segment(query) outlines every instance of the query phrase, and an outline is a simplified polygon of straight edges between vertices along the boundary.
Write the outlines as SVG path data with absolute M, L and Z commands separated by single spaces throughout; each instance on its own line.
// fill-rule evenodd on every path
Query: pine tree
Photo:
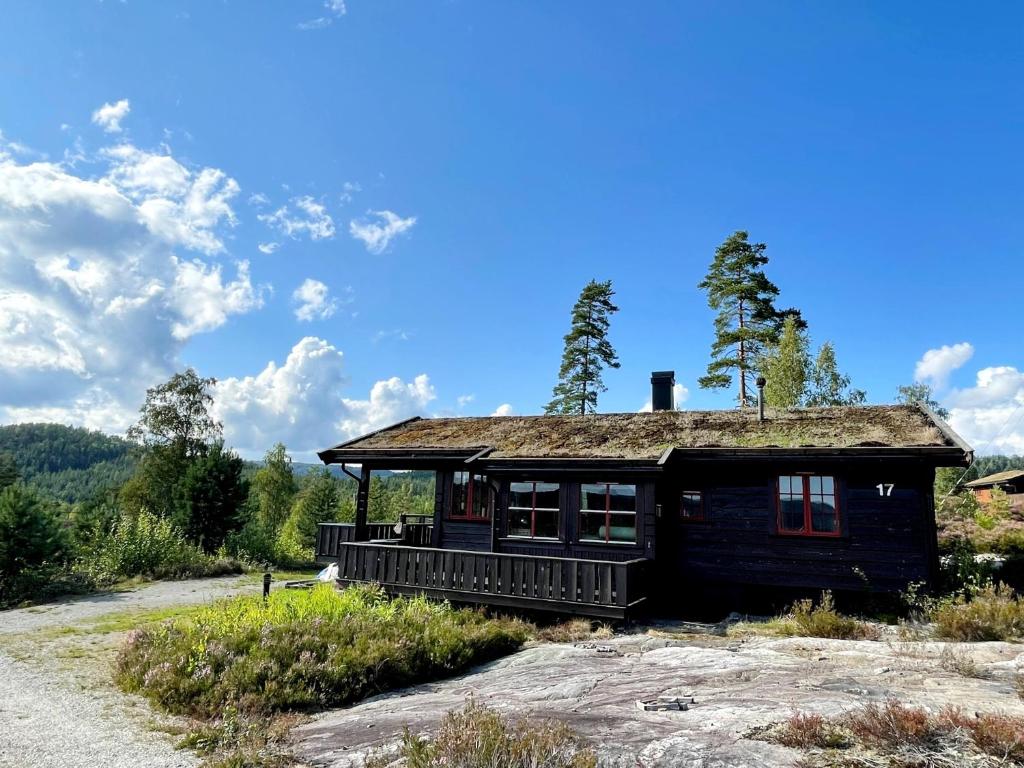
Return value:
M 930 385 L 923 383 L 915 383 L 915 384 L 899 386 L 897 392 L 897 402 L 906 404 L 922 403 L 931 409 L 940 417 L 944 419 L 949 418 L 949 412 L 934 399 L 932 389 Z
M 698 286 L 707 292 L 709 306 L 718 313 L 715 319 L 715 338 L 711 348 L 711 358 L 706 375 L 699 379 L 700 387 L 713 389 L 730 387 L 736 374 L 739 382 L 738 400 L 741 407 L 754 401 L 751 384 L 759 359 L 767 347 L 777 343 L 785 315 L 792 315 L 798 324 L 803 323 L 797 310 L 777 311 L 773 303 L 779 289 L 766 277 L 763 268 L 768 261 L 765 243 L 750 244 L 746 231 L 737 231 L 718 247 L 707 274 Z
M 784 321 L 779 343 L 762 358 L 761 371 L 766 380 L 765 389 L 765 399 L 767 404 L 778 408 L 796 408 L 802 406 L 811 371 L 809 344 L 806 333 L 799 325 L 795 317 L 789 316 Z
M 599 282 L 591 280 L 583 289 L 571 313 L 571 330 L 564 337 L 565 346 L 559 373 L 559 383 L 553 388 L 553 399 L 545 408 L 545 414 L 584 414 L 596 412 L 598 394 L 606 390 L 601 374 L 605 367 L 620 368 L 617 355 L 607 337 L 611 315 L 619 310 L 611 299 L 614 294 L 611 281 Z
M 252 494 L 255 498 L 257 513 L 264 528 L 271 532 L 277 532 L 288 516 L 297 487 L 292 468 L 292 461 L 283 443 L 277 443 L 273 448 L 267 451 L 264 458 L 264 464 L 253 476 L 251 487 Z
M 847 406 L 864 404 L 866 393 L 862 390 L 849 388 L 851 381 L 849 376 L 841 373 L 838 369 L 834 348 L 830 342 L 825 342 L 820 348 L 811 372 L 810 383 L 805 405 L 814 407 L 831 406 Z
M 0 605 L 5 603 L 5 583 L 27 570 L 61 559 L 66 545 L 65 534 L 59 521 L 49 508 L 43 504 L 34 491 L 19 483 L 0 491 Z
M 319 523 L 335 521 L 339 513 L 340 499 L 339 484 L 326 468 L 309 472 L 303 479 L 302 487 L 296 497 L 291 511 L 282 529 L 281 538 L 285 550 L 308 549 L 314 546 Z
M 0 490 L 12 485 L 20 479 L 20 472 L 13 454 L 7 451 L 0 451 Z

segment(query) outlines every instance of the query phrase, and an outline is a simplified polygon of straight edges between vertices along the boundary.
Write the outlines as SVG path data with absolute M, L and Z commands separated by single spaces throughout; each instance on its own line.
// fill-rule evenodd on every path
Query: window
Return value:
M 840 525 L 835 480 L 832 476 L 792 475 L 780 477 L 778 483 L 778 531 L 783 534 L 813 536 L 840 536 Z
M 514 537 L 558 539 L 559 535 L 558 525 L 560 485 L 556 483 L 525 481 L 510 482 L 508 509 L 509 514 L 508 535 Z
M 701 491 L 682 491 L 679 512 L 680 519 L 684 521 L 705 521 L 705 514 L 703 500 L 703 496 Z
M 486 521 L 490 519 L 491 501 L 491 490 L 485 475 L 478 475 L 465 471 L 457 471 L 453 473 L 452 495 L 448 518 L 454 520 Z
M 636 543 L 636 486 L 610 483 L 581 484 L 580 540 L 626 543 Z

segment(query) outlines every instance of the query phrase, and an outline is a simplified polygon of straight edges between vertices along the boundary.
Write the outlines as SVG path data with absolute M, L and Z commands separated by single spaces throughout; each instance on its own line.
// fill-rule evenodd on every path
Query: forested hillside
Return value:
M 7 453 L 12 457 L 22 480 L 45 495 L 69 503 L 76 503 L 91 498 L 104 489 L 121 485 L 132 475 L 138 458 L 138 449 L 126 440 L 90 430 L 57 424 L 28 423 L 0 426 L 0 454 Z

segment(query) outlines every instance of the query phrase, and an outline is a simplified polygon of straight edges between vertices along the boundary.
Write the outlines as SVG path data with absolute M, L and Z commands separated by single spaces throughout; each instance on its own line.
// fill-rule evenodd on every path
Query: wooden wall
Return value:
M 892 592 L 904 589 L 909 582 L 933 580 L 937 566 L 932 489 L 933 469 L 916 465 L 883 463 L 812 466 L 805 462 L 780 466 L 704 465 L 678 469 L 660 485 L 659 554 L 657 569 L 665 595 L 685 596 L 709 587 L 791 588 L 811 594 L 827 589 L 835 590 Z M 838 538 L 793 536 L 777 533 L 775 482 L 779 474 L 810 472 L 835 476 L 838 487 L 842 533 Z M 706 522 L 679 521 L 677 495 L 684 489 L 706 493 Z M 891 496 L 879 491 L 878 484 L 892 484 Z

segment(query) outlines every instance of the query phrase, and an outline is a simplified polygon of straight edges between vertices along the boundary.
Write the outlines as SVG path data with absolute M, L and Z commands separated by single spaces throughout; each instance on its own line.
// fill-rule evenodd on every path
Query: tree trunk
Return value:
M 746 390 L 746 360 L 745 343 L 741 333 L 739 348 L 739 361 L 740 407 L 746 407 L 747 403 Z M 739 299 L 738 312 L 739 329 L 742 332 L 744 328 L 744 309 L 743 300 Z

